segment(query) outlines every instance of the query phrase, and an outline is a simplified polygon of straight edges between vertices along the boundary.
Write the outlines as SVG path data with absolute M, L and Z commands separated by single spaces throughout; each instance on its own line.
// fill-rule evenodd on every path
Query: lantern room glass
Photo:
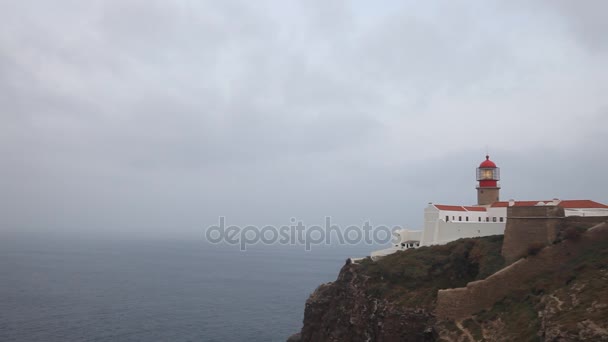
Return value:
M 485 180 L 499 180 L 499 168 L 478 168 L 477 171 L 477 179 L 478 181 Z

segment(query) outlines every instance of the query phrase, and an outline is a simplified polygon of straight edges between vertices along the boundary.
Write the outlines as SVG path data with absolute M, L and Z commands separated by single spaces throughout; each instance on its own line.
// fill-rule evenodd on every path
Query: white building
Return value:
M 541 201 L 499 201 L 499 168 L 486 155 L 486 160 L 482 162 L 477 169 L 478 193 L 478 204 L 473 206 L 429 204 L 424 213 L 424 226 L 422 230 L 398 230 L 398 241 L 390 248 L 372 252 L 372 258 L 376 258 L 402 250 L 424 246 L 443 244 L 462 238 L 478 237 L 504 234 L 507 218 L 507 206 L 521 206 L 554 205 L 564 208 L 565 216 L 608 216 L 608 206 L 589 200 L 561 200 L 557 199 Z

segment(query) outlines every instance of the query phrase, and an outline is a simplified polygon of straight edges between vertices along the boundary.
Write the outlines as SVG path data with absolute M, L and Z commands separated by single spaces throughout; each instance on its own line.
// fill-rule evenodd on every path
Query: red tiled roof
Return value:
M 486 211 L 486 209 L 485 207 L 469 206 L 464 206 L 464 208 L 468 211 Z
M 434 204 L 435 207 L 440 210 L 451 211 L 486 211 L 485 207 L 464 206 L 444 205 Z
M 435 207 L 440 210 L 453 211 L 466 211 L 462 206 L 444 205 L 440 205 L 436 204 Z
M 588 200 L 564 200 L 560 201 L 559 200 L 558 206 L 565 208 L 608 208 L 608 206 L 594 201 Z M 534 206 L 541 202 L 545 204 L 551 204 L 554 200 L 545 200 L 541 201 L 515 201 L 513 206 Z M 491 207 L 508 207 L 510 202 L 506 201 L 500 201 L 492 204 Z
M 601 208 L 608 209 L 608 206 L 591 200 L 564 200 L 559 203 L 559 207 L 566 208 Z
M 515 201 L 513 206 L 535 206 L 537 203 L 542 202 L 546 204 L 551 202 L 553 201 Z M 510 202 L 506 201 L 501 201 L 499 202 L 495 202 L 490 206 L 493 207 L 508 207 Z

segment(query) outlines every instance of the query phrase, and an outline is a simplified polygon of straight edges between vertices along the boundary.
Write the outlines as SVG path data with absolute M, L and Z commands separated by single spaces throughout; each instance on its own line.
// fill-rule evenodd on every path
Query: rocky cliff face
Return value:
M 321 285 L 307 300 L 305 310 L 305 323 L 301 333 L 302 341 L 419 341 L 432 340 L 431 328 L 433 323 L 433 316 L 424 308 L 410 308 L 402 306 L 393 301 L 370 294 L 369 277 L 360 271 L 360 266 L 353 264 L 348 264 L 343 267 L 337 280 L 332 283 Z
M 608 233 L 607 237 L 580 248 L 585 252 L 579 253 L 557 270 L 540 271 L 538 275 L 523 282 L 514 281 L 513 291 L 492 307 L 460 320 L 439 320 L 434 316 L 438 289 L 461 287 L 474 280 L 483 279 L 505 266 L 500 253 L 502 236 L 460 240 L 443 246 L 426 247 L 394 254 L 375 262 L 367 260 L 357 264 L 347 263 L 342 269 L 336 281 L 319 286 L 306 302 L 304 325 L 299 335 L 292 340 L 309 341 L 558 341 L 608 340 Z
M 477 239 L 468 239 L 442 246 L 428 247 L 402 252 L 388 256 L 376 262 L 366 260 L 360 263 L 347 263 L 342 269 L 336 281 L 319 286 L 306 302 L 304 324 L 299 338 L 303 341 L 432 341 L 436 338 L 433 328 L 435 323 L 433 311 L 438 289 L 450 284 L 464 285 L 468 282 L 492 273 L 504 264 L 499 254 L 502 236 Z

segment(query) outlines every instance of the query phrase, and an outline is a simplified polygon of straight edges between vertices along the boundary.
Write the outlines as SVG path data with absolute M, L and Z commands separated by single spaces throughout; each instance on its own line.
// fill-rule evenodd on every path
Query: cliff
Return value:
M 434 311 L 438 289 L 454 286 L 463 286 L 472 280 L 481 279 L 501 268 L 504 264 L 500 251 L 503 236 L 493 236 L 484 238 L 460 240 L 443 246 L 425 247 L 396 253 L 385 257 L 376 262 L 367 259 L 359 263 L 347 263 L 341 270 L 337 280 L 331 283 L 322 285 L 314 292 L 306 302 L 303 327 L 301 334 L 301 341 L 434 341 Z
M 346 262 L 336 281 L 319 286 L 306 302 L 303 328 L 298 336 L 291 340 L 312 341 L 548 341 L 608 340 L 608 227 L 604 224 L 582 234 L 571 234 L 563 241 L 543 249 L 531 249 L 525 258 L 506 268 L 501 254 L 502 236 L 458 240 L 447 245 L 427 247 L 395 253 L 376 262 L 367 259 L 359 263 Z M 465 292 L 472 286 L 480 286 L 481 292 L 463 295 L 458 294 L 456 304 L 450 304 L 450 297 L 440 298 L 451 291 Z M 525 274 L 517 271 L 516 263 L 524 263 Z M 497 272 L 506 274 L 495 280 Z M 457 314 L 453 317 L 448 312 L 455 309 Z M 466 311 L 457 311 L 461 306 L 466 307 Z

